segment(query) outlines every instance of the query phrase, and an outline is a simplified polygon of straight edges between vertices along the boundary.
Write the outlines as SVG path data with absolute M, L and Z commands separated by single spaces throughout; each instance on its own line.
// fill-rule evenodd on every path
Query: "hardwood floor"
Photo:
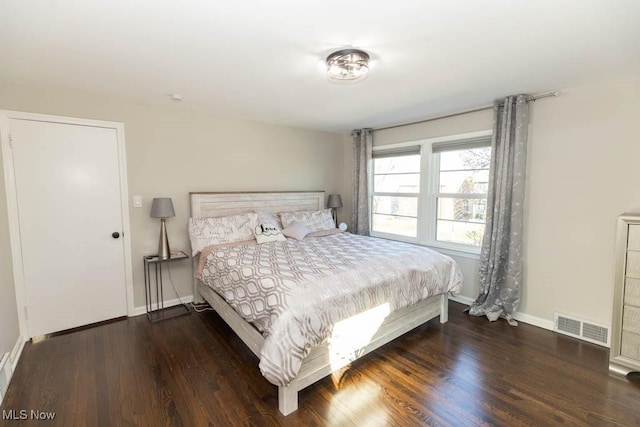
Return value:
M 299 398 L 300 409 L 286 418 L 277 411 L 277 390 L 260 375 L 256 358 L 214 312 L 209 312 L 180 317 L 152 324 L 144 315 L 27 344 L 1 408 L 5 415 L 10 411 L 55 411 L 54 425 L 102 426 L 121 425 L 160 426 L 239 426 L 410 425 L 475 426 L 640 425 L 640 382 L 608 374 L 607 349 L 524 324 L 512 328 L 502 321 L 493 323 L 461 313 L 464 306 L 450 301 L 450 321 L 442 326 L 435 320 L 421 326 L 330 377 L 326 378 L 302 391 Z M 1 425 L 40 425 L 42 420 L 0 420 Z

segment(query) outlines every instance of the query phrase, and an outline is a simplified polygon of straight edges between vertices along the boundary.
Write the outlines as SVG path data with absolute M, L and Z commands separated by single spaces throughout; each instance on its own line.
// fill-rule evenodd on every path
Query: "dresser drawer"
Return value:
M 625 305 L 632 305 L 640 308 L 640 279 L 638 279 L 627 277 L 625 279 L 624 302 Z
M 633 371 L 640 371 L 640 213 L 636 214 L 625 214 L 618 217 L 615 259 L 615 269 L 613 302 L 614 302 L 612 322 L 610 356 L 609 366 L 612 373 L 624 375 Z
M 628 230 L 627 249 L 632 250 L 640 250 L 640 224 L 630 224 Z
M 627 252 L 626 269 L 626 276 L 636 278 L 640 278 L 640 252 L 630 251 Z
M 620 354 L 623 356 L 636 360 L 640 361 L 640 334 L 636 334 L 628 331 L 622 331 L 621 349 Z
M 623 313 L 623 330 L 640 334 L 640 308 L 625 305 Z

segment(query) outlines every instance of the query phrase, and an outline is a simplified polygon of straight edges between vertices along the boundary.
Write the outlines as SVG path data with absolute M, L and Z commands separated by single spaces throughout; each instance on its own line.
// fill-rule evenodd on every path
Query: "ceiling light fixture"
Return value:
M 326 60 L 327 66 L 328 79 L 340 82 L 351 82 L 361 80 L 366 77 L 369 70 L 369 63 L 370 55 L 363 51 L 358 49 L 344 49 L 335 52 L 329 55 Z

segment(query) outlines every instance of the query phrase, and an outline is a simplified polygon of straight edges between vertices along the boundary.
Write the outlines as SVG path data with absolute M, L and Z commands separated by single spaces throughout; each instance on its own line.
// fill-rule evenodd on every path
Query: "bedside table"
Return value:
M 156 255 L 143 256 L 145 287 L 145 294 L 146 310 L 148 318 L 153 322 L 183 315 L 190 314 L 191 312 L 186 304 L 182 304 L 165 308 L 164 305 L 162 268 L 165 263 L 179 261 L 179 260 L 190 259 L 188 255 L 182 251 L 176 253 L 172 253 L 170 258 L 166 259 L 161 259 Z M 155 284 L 155 310 L 153 306 L 153 290 Z

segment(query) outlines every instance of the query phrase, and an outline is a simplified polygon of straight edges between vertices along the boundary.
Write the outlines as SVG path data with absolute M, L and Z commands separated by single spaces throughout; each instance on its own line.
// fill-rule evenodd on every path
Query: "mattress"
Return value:
M 458 294 L 461 286 L 462 275 L 456 263 L 449 257 L 422 246 L 346 233 L 339 233 L 320 237 L 308 237 L 301 241 L 289 239 L 285 242 L 273 242 L 257 245 L 254 241 L 209 247 L 202 251 L 196 276 L 204 284 L 218 293 L 247 321 L 252 323 L 266 338 L 260 354 L 260 370 L 271 383 L 285 387 L 295 378 L 305 357 L 314 346 L 332 339 L 348 321 L 366 312 L 379 318 L 432 296 L 445 293 Z M 359 330 L 354 330 L 355 337 L 362 335 Z M 369 325 L 376 320 L 365 320 Z

